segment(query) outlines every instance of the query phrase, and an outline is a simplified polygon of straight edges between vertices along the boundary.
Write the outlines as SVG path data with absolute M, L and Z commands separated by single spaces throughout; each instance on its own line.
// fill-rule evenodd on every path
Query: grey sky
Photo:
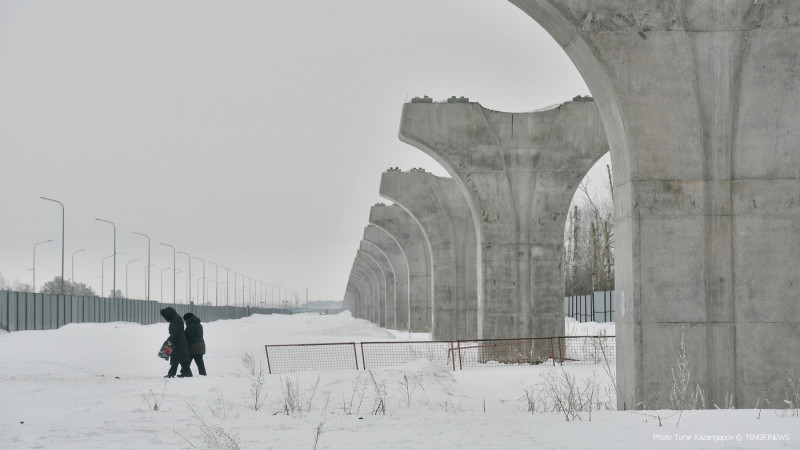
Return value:
M 0 271 L 6 279 L 31 283 L 33 243 L 51 238 L 54 242 L 37 247 L 36 286 L 60 274 L 61 207 L 38 198 L 43 195 L 62 201 L 66 208 L 66 278 L 70 278 L 72 251 L 86 249 L 75 256 L 75 278 L 100 290 L 101 259 L 112 253 L 112 227 L 94 218 L 110 219 L 117 225 L 117 288 L 125 292 L 125 264 L 131 260 L 128 284 L 130 297 L 143 297 L 147 242 L 134 231 L 152 237 L 152 299 L 160 296 L 160 272 L 172 264 L 172 253 L 161 242 L 262 281 L 309 292 L 309 299 L 341 299 L 371 205 L 381 200 L 377 193 L 380 174 L 389 167 L 423 167 L 440 175 L 446 174 L 434 161 L 396 138 L 402 104 L 414 96 L 428 95 L 437 100 L 462 95 L 498 111 L 530 111 L 589 93 L 567 56 L 535 22 L 504 0 L 112 1 L 0 1 Z M 186 257 L 178 254 L 178 299 L 184 298 Z M 171 273 L 164 274 L 164 297 L 171 299 Z M 194 259 L 192 291 L 203 265 Z M 106 293 L 111 287 L 111 260 L 106 265 Z M 213 266 L 207 265 L 207 281 L 215 277 Z

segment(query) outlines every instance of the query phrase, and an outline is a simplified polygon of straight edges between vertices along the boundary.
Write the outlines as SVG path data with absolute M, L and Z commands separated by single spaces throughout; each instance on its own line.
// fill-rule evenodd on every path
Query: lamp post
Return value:
M 137 258 L 126 263 L 126 272 L 125 285 L 126 289 L 125 294 L 125 299 L 130 298 L 128 294 L 128 269 L 130 264 L 139 260 Z
M 188 257 L 188 275 L 187 273 L 188 279 L 187 289 L 188 293 L 187 298 L 187 303 L 191 303 L 192 302 L 191 291 L 191 277 L 192 273 L 191 268 L 191 259 L 192 259 L 191 255 L 185 252 L 182 252 L 178 251 L 177 253 L 185 255 Z
M 230 269 L 226 266 L 222 266 L 226 271 L 226 291 L 225 289 L 226 297 L 226 306 L 229 306 L 229 285 L 230 287 L 229 280 L 229 273 Z
M 197 259 L 203 262 L 203 273 L 202 277 L 203 281 L 203 299 L 202 304 L 205 304 L 207 296 L 206 293 L 206 282 L 205 284 L 206 276 L 206 263 L 204 259 L 198 257 L 194 257 L 194 259 Z M 198 292 L 198 298 L 199 296 L 199 290 Z
M 33 264 L 32 271 L 33 279 L 32 290 L 35 295 L 36 292 L 35 274 L 36 266 L 36 247 L 39 245 L 44 244 L 50 242 L 52 242 L 52 239 L 48 239 L 50 240 L 42 241 L 38 242 L 34 244 L 33 249 Z
M 151 280 L 150 271 L 151 266 L 150 261 L 150 237 L 143 233 L 135 232 L 133 233 L 142 236 L 146 238 L 148 243 L 148 256 L 147 263 L 146 286 L 146 300 L 150 300 L 150 278 Z
M 239 275 L 235 270 L 234 272 L 234 306 L 238 305 L 237 304 L 238 280 L 238 275 Z
M 101 297 L 105 298 L 104 297 L 104 266 L 105 260 L 114 256 L 113 254 L 102 258 L 101 265 Z
M 74 252 L 72 252 L 71 259 L 71 281 L 72 285 L 71 294 L 74 295 L 75 291 L 75 285 L 74 264 L 74 258 L 75 254 L 79 253 L 84 251 L 86 249 L 81 249 Z
M 65 220 L 64 222 L 65 212 L 64 205 L 60 201 L 49 198 L 43 197 L 39 197 L 44 200 L 51 201 L 57 203 L 61 206 L 62 212 L 62 229 L 61 242 L 62 246 L 61 253 L 61 295 L 65 294 L 64 289 L 64 226 Z
M 172 267 L 168 267 L 166 268 L 161 270 L 160 295 L 160 301 L 163 302 L 163 275 L 166 270 L 172 269 Z
M 96 220 L 108 223 L 112 225 L 113 229 L 113 271 L 113 280 L 112 295 L 112 299 L 116 298 L 116 253 L 116 228 L 114 223 L 108 220 L 102 219 L 97 217 Z
M 173 267 L 172 265 L 173 271 L 173 304 L 176 304 L 176 251 L 175 247 L 169 244 L 163 243 L 160 244 L 171 248 L 173 252 Z
M 218 272 L 219 266 L 215 263 L 211 261 L 208 261 L 209 264 L 213 264 L 215 267 L 215 276 L 214 280 L 218 282 L 219 277 L 219 273 Z M 215 298 L 214 296 L 215 302 L 215 306 L 219 306 L 218 300 L 218 296 L 219 288 L 218 290 L 219 283 L 217 282 L 215 285 Z

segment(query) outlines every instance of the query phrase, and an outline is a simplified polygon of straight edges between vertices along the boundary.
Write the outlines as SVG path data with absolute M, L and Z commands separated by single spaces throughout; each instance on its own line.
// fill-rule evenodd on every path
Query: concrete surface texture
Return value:
M 386 275 L 383 269 L 376 259 L 367 252 L 361 249 L 365 246 L 363 240 L 357 253 L 357 258 L 362 262 L 365 269 L 372 272 L 374 280 L 377 284 L 377 289 L 375 292 L 375 296 L 371 301 L 374 309 L 370 321 L 383 327 L 385 326 L 385 312 L 387 301 L 387 282 Z
M 365 319 L 374 323 L 378 323 L 379 305 L 382 299 L 382 292 L 376 272 L 361 253 L 357 252 L 353 268 L 353 272 L 360 281 L 364 287 L 364 295 L 361 299 L 362 303 L 361 309 L 363 312 L 359 318 Z
M 408 282 L 409 278 L 408 271 L 408 263 L 405 254 L 397 241 L 389 234 L 384 230 L 374 225 L 370 225 L 365 229 L 364 238 L 365 240 L 375 245 L 387 258 L 392 271 L 394 283 L 394 309 L 387 313 L 387 323 L 396 330 L 408 330 L 408 315 L 409 305 Z M 393 320 L 389 321 L 388 316 L 393 316 Z
M 686 0 L 672 3 L 658 0 L 509 0 L 545 28 L 575 63 L 595 98 L 608 136 L 614 166 L 617 316 L 617 371 L 620 407 L 670 408 L 671 370 L 675 365 L 683 336 L 693 381 L 703 389 L 707 407 L 724 404 L 730 395 L 736 408 L 753 408 L 762 392 L 776 405 L 784 399 L 787 371 L 800 369 L 800 306 L 796 292 L 800 277 L 800 129 L 800 5 L 797 0 Z
M 569 205 L 582 179 L 596 161 L 609 150 L 596 105 L 589 99 L 580 98 L 544 111 L 514 114 L 487 110 L 477 103 L 456 102 L 440 103 L 409 103 L 404 105 L 399 133 L 400 140 L 418 148 L 440 162 L 460 185 L 469 204 L 477 230 L 479 246 L 478 265 L 478 336 L 484 338 L 543 336 L 560 336 L 564 334 L 563 283 L 564 233 Z
M 432 315 L 432 334 L 434 339 L 445 340 L 475 338 L 477 334 L 477 243 L 474 223 L 466 199 L 454 179 L 435 176 L 420 169 L 413 169 L 407 172 L 392 169 L 382 175 L 379 191 L 381 196 L 395 202 L 416 219 L 426 237 L 432 259 L 433 308 Z
M 352 312 L 354 317 L 366 319 L 367 315 L 366 308 L 366 300 L 371 296 L 369 290 L 370 288 L 369 283 L 359 272 L 354 263 L 348 281 L 348 289 L 345 294 L 349 296 L 349 301 L 353 306 Z
M 419 224 L 408 212 L 397 205 L 387 205 L 380 203 L 373 206 L 370 211 L 369 222 L 390 235 L 399 244 L 406 258 L 409 273 L 408 278 L 409 303 L 408 307 L 409 329 L 413 332 L 431 332 L 431 325 L 433 290 L 431 279 L 431 257 L 427 240 Z
M 394 270 L 391 262 L 388 257 L 375 243 L 368 239 L 369 227 L 365 227 L 363 238 L 360 244 L 360 250 L 370 256 L 380 268 L 384 278 L 385 284 L 385 294 L 384 303 L 381 307 L 381 314 L 380 318 L 382 326 L 386 328 L 397 329 L 395 320 L 396 298 L 396 286 Z

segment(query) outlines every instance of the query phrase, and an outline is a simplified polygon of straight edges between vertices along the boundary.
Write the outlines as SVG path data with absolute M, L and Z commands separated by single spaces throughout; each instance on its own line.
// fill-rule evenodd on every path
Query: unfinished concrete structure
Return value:
M 393 274 L 394 284 L 394 301 L 393 322 L 387 318 L 387 323 L 395 329 L 400 330 L 409 330 L 409 316 L 408 312 L 410 307 L 408 285 L 409 278 L 408 263 L 405 254 L 397 241 L 389 234 L 378 226 L 370 224 L 365 230 L 364 239 L 372 243 L 381 250 L 388 260 Z
M 363 240 L 357 253 L 357 259 L 362 263 L 362 267 L 367 271 L 371 271 L 375 282 L 377 283 L 377 289 L 373 292 L 375 297 L 370 300 L 372 303 L 373 313 L 368 320 L 381 326 L 385 326 L 385 313 L 387 294 L 387 287 L 386 276 L 383 269 L 376 259 L 368 253 L 361 249 L 365 246 Z
M 582 179 L 596 161 L 609 150 L 595 102 L 583 98 L 543 111 L 513 114 L 488 110 L 462 97 L 446 103 L 412 102 L 404 105 L 399 133 L 401 140 L 420 149 L 438 161 L 459 183 L 471 209 L 478 237 L 478 284 L 482 289 L 478 297 L 478 336 L 484 338 L 543 336 L 560 336 L 564 334 L 563 282 L 564 233 L 568 207 Z
M 684 336 L 692 381 L 704 389 L 707 406 L 724 404 L 730 395 L 736 407 L 754 407 L 762 389 L 776 406 L 783 399 L 787 370 L 800 368 L 800 307 L 794 286 L 800 282 L 800 140 L 800 4 L 795 0 L 685 0 L 674 2 L 653 0 L 509 0 L 544 27 L 564 49 L 582 75 L 597 102 L 610 146 L 614 170 L 617 316 L 617 372 L 619 407 L 670 408 L 671 371 Z
M 374 323 L 378 323 L 379 305 L 381 300 L 382 290 L 375 271 L 369 264 L 359 251 L 354 261 L 352 273 L 360 280 L 364 288 L 363 292 L 364 296 L 361 299 L 361 314 L 357 317 L 370 321 Z
M 434 339 L 444 340 L 474 338 L 477 334 L 477 295 L 476 242 L 475 227 L 466 199 L 454 179 L 437 177 L 418 168 L 405 173 L 396 169 L 385 172 L 382 176 L 379 190 L 380 195 L 395 202 L 408 212 L 418 223 L 422 230 L 431 255 L 433 294 L 432 307 L 432 334 Z
M 396 204 L 388 206 L 380 203 L 373 206 L 370 211 L 369 221 L 389 235 L 398 243 L 405 256 L 408 268 L 408 290 L 409 296 L 408 305 L 409 329 L 413 332 L 431 332 L 431 325 L 433 290 L 431 279 L 431 259 L 430 252 L 421 228 L 414 218 L 405 210 Z
M 368 237 L 369 231 L 369 227 L 365 227 L 363 238 L 360 244 L 360 250 L 370 256 L 379 267 L 383 276 L 385 285 L 385 292 L 384 303 L 380 305 L 381 315 L 379 318 L 379 326 L 396 329 L 395 315 L 396 303 L 396 288 L 394 270 L 392 263 L 386 254 L 372 241 Z

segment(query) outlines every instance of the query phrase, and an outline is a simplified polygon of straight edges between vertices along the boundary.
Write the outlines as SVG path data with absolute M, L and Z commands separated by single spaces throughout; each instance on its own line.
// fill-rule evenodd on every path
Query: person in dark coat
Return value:
M 183 318 L 186 323 L 185 333 L 188 343 L 189 353 L 190 357 L 196 363 L 199 374 L 203 376 L 207 376 L 203 358 L 206 350 L 203 335 L 203 328 L 201 324 L 201 319 L 189 312 L 189 313 L 184 314 Z
M 192 373 L 190 368 L 191 360 L 188 349 L 188 342 L 184 333 L 184 325 L 180 315 L 171 306 L 160 310 L 161 316 L 169 322 L 169 339 L 174 345 L 174 350 L 170 357 L 170 368 L 165 378 L 173 378 L 176 374 L 179 363 L 181 367 L 181 373 L 177 377 L 191 377 Z

